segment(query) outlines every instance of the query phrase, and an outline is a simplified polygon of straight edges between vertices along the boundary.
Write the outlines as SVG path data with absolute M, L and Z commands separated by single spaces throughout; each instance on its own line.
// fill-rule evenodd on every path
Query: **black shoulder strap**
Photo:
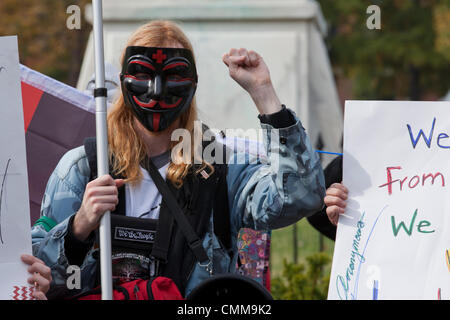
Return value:
M 96 137 L 89 137 L 84 140 L 84 145 L 85 151 L 90 169 L 90 176 L 89 181 L 96 179 L 98 174 L 97 165 L 97 158 L 96 141 Z M 121 186 L 123 187 L 118 188 L 118 192 L 119 202 L 116 208 L 116 210 L 112 213 L 116 214 L 125 215 L 126 206 L 125 201 L 125 186 Z M 118 176 L 111 174 L 113 178 L 124 178 L 122 177 Z M 111 167 L 110 170 L 111 173 Z
M 227 147 L 224 143 L 222 146 L 222 156 L 220 164 L 214 164 L 214 167 L 217 172 L 218 179 L 217 182 L 216 199 L 215 197 L 213 212 L 214 232 L 217 237 L 225 248 L 226 251 L 230 254 L 232 250 L 231 227 L 229 206 L 228 199 L 228 193 L 226 176 L 228 171 L 227 160 Z M 204 150 L 210 143 L 219 144 L 213 135 L 211 141 L 203 141 L 202 146 Z M 203 133 L 210 128 L 206 124 L 202 124 Z M 225 138 L 225 134 L 222 130 L 220 133 L 223 138 Z
M 216 192 L 216 198 L 214 204 L 213 212 L 214 232 L 225 248 L 228 253 L 232 252 L 231 230 L 230 213 L 229 208 L 228 195 L 228 191 L 226 178 L 227 174 L 227 164 L 216 166 L 216 170 L 220 168 L 221 172 L 220 171 L 219 177 L 218 184 Z
M 148 171 L 153 181 L 157 187 L 162 196 L 163 201 L 169 210 L 172 214 L 180 229 L 186 239 L 188 244 L 190 248 L 193 252 L 199 262 L 206 263 L 209 259 L 203 247 L 201 240 L 195 232 L 179 206 L 177 201 L 172 193 L 168 187 L 165 181 L 160 174 L 158 170 L 150 159 L 148 159 Z
M 90 180 L 92 180 L 96 179 L 98 174 L 97 161 L 96 139 L 95 137 L 89 137 L 84 140 L 84 146 L 90 169 Z M 109 167 L 109 171 L 111 176 L 116 179 L 120 178 L 124 177 L 113 173 L 113 171 L 110 162 Z
M 174 217 L 165 210 L 166 204 L 167 203 L 163 202 L 160 208 L 160 212 L 157 229 L 155 242 L 153 244 L 151 255 L 158 260 L 163 263 L 167 263 L 168 259 L 169 251 L 171 242 L 170 242 L 173 230 L 174 224 Z
M 94 137 L 89 137 L 84 140 L 84 146 L 90 169 L 90 181 L 95 180 L 97 177 L 97 161 L 96 142 L 96 138 Z

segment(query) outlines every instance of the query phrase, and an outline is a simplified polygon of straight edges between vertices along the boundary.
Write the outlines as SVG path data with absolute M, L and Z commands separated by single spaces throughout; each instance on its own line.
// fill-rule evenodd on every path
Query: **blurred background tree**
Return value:
M 76 86 L 88 37 L 92 27 L 84 18 L 84 7 L 91 0 L 20 0 L 0 0 L 0 15 L 2 19 L 0 26 L 0 36 L 9 35 L 18 35 L 20 63 L 72 86 Z M 66 22 L 70 15 L 66 12 L 69 5 L 78 5 L 81 10 L 81 29 L 68 30 Z
M 334 71 L 338 80 L 351 79 L 351 98 L 366 99 L 393 99 L 434 100 L 444 95 L 450 89 L 450 77 L 446 76 L 450 68 L 450 0 L 347 0 L 343 1 L 329 0 L 317 0 L 321 5 L 325 18 L 329 24 L 330 30 L 327 42 Z M 20 6 L 16 0 L 1 0 L 0 5 L 0 13 L 2 20 L 0 27 L 0 35 L 19 35 L 19 46 L 21 63 L 70 85 L 76 85 L 88 37 L 92 27 L 84 18 L 84 6 L 92 0 L 20 0 Z M 369 30 L 366 26 L 366 21 L 369 16 L 366 12 L 368 5 L 377 4 L 381 9 L 381 30 Z M 81 16 L 82 22 L 80 30 L 69 30 L 66 26 L 66 21 L 69 16 L 66 12 L 69 5 L 78 5 L 82 12 Z
M 283 261 L 283 271 L 281 276 L 274 277 L 271 284 L 271 292 L 274 298 L 278 300 L 324 300 L 327 298 L 330 275 L 330 267 L 331 257 L 326 252 L 317 252 L 306 257 L 305 262 L 297 264 L 289 262 L 285 259 Z
M 450 77 L 448 76 L 450 68 L 450 0 L 392 0 L 388 1 L 374 0 L 369 1 L 353 0 L 338 1 L 332 0 L 317 0 L 321 5 L 325 18 L 329 24 L 330 32 L 327 41 L 335 74 L 338 78 L 351 78 L 354 98 L 361 99 L 387 99 L 434 100 L 443 96 L 450 88 Z M 381 10 L 381 30 L 369 30 L 365 24 L 370 15 L 365 12 L 369 5 L 378 5 Z

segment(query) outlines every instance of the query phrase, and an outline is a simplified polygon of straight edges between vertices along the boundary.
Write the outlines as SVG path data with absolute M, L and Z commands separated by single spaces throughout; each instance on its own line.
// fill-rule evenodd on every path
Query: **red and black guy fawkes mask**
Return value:
M 136 117 L 144 127 L 151 131 L 162 131 L 175 121 L 190 105 L 196 90 L 197 82 L 197 76 L 195 64 L 191 51 L 187 49 L 131 46 L 126 49 L 121 76 L 121 85 L 125 103 L 133 112 Z

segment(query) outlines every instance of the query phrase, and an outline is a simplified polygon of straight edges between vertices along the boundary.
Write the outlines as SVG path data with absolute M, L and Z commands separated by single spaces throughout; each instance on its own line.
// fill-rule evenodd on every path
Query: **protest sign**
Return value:
M 345 111 L 343 173 L 343 183 L 350 190 L 345 214 L 340 216 L 329 288 L 328 299 L 450 299 L 450 187 L 450 102 L 407 102 L 347 101 Z
M 0 94 L 0 223 L 0 299 L 31 299 L 32 288 L 27 283 L 28 274 L 27 267 L 20 259 L 20 254 L 31 254 L 31 240 L 27 177 L 27 169 L 25 143 L 25 134 L 23 128 L 24 122 L 21 92 L 18 54 L 17 37 L 0 37 Z

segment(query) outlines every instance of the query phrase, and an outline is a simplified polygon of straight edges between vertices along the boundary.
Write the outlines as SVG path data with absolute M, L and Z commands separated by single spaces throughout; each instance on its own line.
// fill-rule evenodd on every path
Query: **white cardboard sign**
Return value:
M 31 289 L 27 283 L 27 279 L 30 275 L 27 271 L 27 267 L 20 259 L 20 254 L 32 254 L 31 242 L 28 185 L 24 125 L 18 53 L 17 37 L 0 37 L 0 161 L 0 299 L 30 299 Z
M 350 191 L 345 214 L 340 217 L 338 227 L 328 294 L 328 299 L 450 299 L 450 102 L 347 101 L 345 110 L 343 172 L 343 182 Z

